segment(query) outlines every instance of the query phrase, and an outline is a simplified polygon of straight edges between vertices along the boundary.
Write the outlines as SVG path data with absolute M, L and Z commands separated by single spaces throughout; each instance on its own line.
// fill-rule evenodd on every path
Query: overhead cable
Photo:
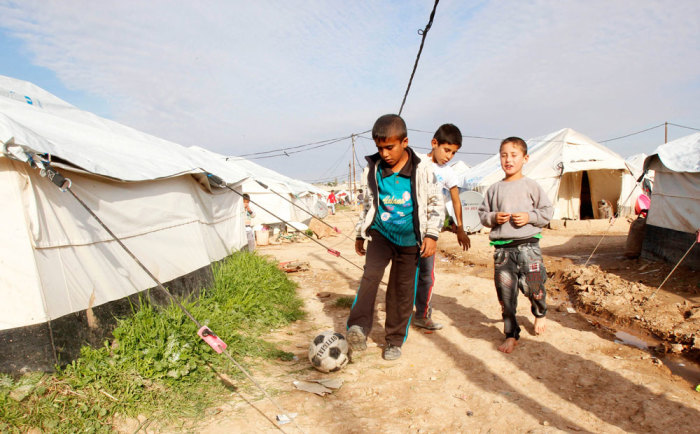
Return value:
M 281 156 L 288 156 L 292 154 L 298 153 L 330 145 L 344 140 L 351 139 L 354 134 L 351 135 L 304 144 L 295 146 L 276 149 L 277 150 L 263 151 L 254 153 L 242 154 L 235 156 L 227 157 L 226 160 L 246 159 L 251 160 L 256 159 L 269 158 Z M 301 147 L 306 147 L 305 149 L 290 151 L 288 150 L 303 148 Z M 274 155 L 263 155 L 266 154 L 274 153 L 276 152 L 278 153 Z M 358 134 L 362 134 L 372 130 L 367 130 Z
M 686 126 L 679 125 L 674 123 L 668 123 L 668 125 L 670 125 L 682 128 L 698 131 L 700 131 L 700 129 Z
M 499 141 L 503 139 L 499 138 L 487 137 L 480 136 L 462 135 L 463 138 L 479 139 L 490 140 L 494 140 Z M 430 131 L 414 129 L 408 129 L 408 131 L 420 132 L 425 133 L 432 134 L 435 132 Z
M 418 53 L 415 62 L 403 100 L 398 114 L 401 115 L 408 94 L 415 74 L 422 51 L 427 34 L 430 29 L 432 25 L 436 10 L 439 0 L 435 0 L 435 3 L 429 18 L 429 21 L 425 28 L 421 30 L 418 30 L 418 34 L 423 36 L 422 37 Z
M 226 160 L 250 160 L 270 158 L 282 156 L 289 156 L 293 154 L 304 152 L 306 151 L 323 147 L 340 142 L 341 141 L 349 139 L 352 136 L 348 136 L 343 138 L 335 139 L 332 141 L 323 143 L 316 146 L 310 147 L 303 149 L 295 151 L 283 151 L 279 154 L 244 158 L 243 156 L 231 157 L 227 157 Z
M 333 180 L 338 179 L 343 179 L 351 174 L 350 173 L 349 171 L 339 175 L 332 175 L 320 178 L 312 179 L 314 180 L 303 180 L 304 182 L 313 183 L 314 183 Z
M 287 150 L 296 149 L 307 146 L 323 144 L 339 140 L 350 138 L 350 136 L 346 136 L 342 137 L 323 140 L 300 145 L 282 148 L 271 150 L 238 155 L 238 157 L 242 157 L 246 156 L 255 155 L 269 154 L 270 153 L 279 152 Z
M 459 154 L 479 155 L 488 155 L 490 156 L 495 154 L 493 153 L 479 152 L 475 152 L 461 151 L 461 148 Z M 412 148 L 417 149 L 426 149 L 428 150 L 432 148 L 430 148 L 418 146 L 411 146 Z M 371 140 L 374 140 L 370 138 L 365 136 L 357 136 L 362 138 L 364 139 Z
M 645 132 L 661 127 L 665 125 L 664 123 L 657 125 L 643 130 L 632 133 L 618 137 L 613 138 L 605 140 L 599 141 L 599 143 L 604 143 L 624 138 L 639 134 Z

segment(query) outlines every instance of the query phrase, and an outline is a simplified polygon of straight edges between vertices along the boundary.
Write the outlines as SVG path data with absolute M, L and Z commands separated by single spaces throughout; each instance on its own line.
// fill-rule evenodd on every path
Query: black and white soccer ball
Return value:
M 335 372 L 346 366 L 349 362 L 348 345 L 346 338 L 340 333 L 329 330 L 323 332 L 314 338 L 309 347 L 309 359 L 312 365 L 321 372 Z

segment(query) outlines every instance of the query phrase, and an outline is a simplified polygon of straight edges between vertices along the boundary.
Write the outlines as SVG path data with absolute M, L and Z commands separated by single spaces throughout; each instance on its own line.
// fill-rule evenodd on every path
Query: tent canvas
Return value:
M 460 179 L 470 170 L 470 166 L 465 163 L 465 162 L 462 161 L 458 161 L 451 165 L 451 166 L 453 170 L 457 175 Z
M 700 229 L 700 132 L 678 139 L 658 147 L 653 154 L 649 155 L 645 160 L 644 165 L 645 170 L 654 170 L 655 175 L 650 207 L 647 220 L 647 224 L 683 232 L 692 233 Z
M 208 155 L 245 174 L 248 178 L 240 185 L 243 192 L 249 194 L 253 203 L 252 207 L 256 215 L 252 220 L 253 225 L 264 224 L 276 224 L 281 223 L 277 217 L 288 222 L 302 222 L 307 224 L 313 216 L 321 217 L 317 211 L 318 203 L 325 201 L 327 193 L 311 184 L 286 176 L 249 160 L 239 157 L 228 157 L 194 146 L 189 148 L 197 153 Z M 272 213 L 271 214 L 260 208 L 264 208 Z M 259 205 L 256 209 L 255 203 Z M 287 202 L 291 201 L 294 205 Z M 260 184 L 264 184 L 267 188 Z
M 0 155 L 0 197 L 5 228 L 0 233 L 0 291 L 3 301 L 0 307 L 0 357 L 3 371 L 27 367 L 39 369 L 50 368 L 54 359 L 11 361 L 5 358 L 16 352 L 18 335 L 24 329 L 54 323 L 71 315 L 107 304 L 156 286 L 154 282 L 69 193 L 63 192 L 27 164 L 12 158 L 10 151 L 31 150 L 50 157 L 55 167 L 73 182 L 71 189 L 106 224 L 161 282 L 168 282 L 197 271 L 246 244 L 242 199 L 228 189 L 212 189 L 206 179 L 206 173 L 214 173 L 236 189 L 246 175 L 218 161 L 195 155 L 186 148 L 80 110 L 30 83 L 0 76 L 0 140 L 8 152 Z M 54 333 L 51 340 L 71 339 Z
M 678 261 L 691 245 L 695 245 L 696 238 L 695 234 L 700 228 L 700 133 L 695 133 L 660 146 L 644 160 L 644 169 L 655 171 L 651 201 L 646 221 L 647 225 L 642 250 L 643 256 L 659 257 L 672 262 Z M 700 267 L 700 249 L 696 246 L 691 252 L 685 262 L 696 269 Z
M 648 195 L 653 185 L 654 177 L 654 171 L 650 170 L 644 171 L 644 162 L 647 158 L 647 154 L 641 153 L 630 156 L 624 160 L 629 170 L 636 182 L 632 196 L 632 200 L 636 200 L 641 194 L 646 194 Z
M 630 215 L 633 211 L 632 193 L 636 184 L 627 167 L 623 158 L 614 152 L 584 135 L 569 128 L 565 128 L 547 135 L 527 140 L 529 159 L 523 169 L 524 175 L 537 181 L 554 204 L 554 219 L 581 219 L 582 215 L 600 219 L 598 203 L 602 198 L 608 201 L 619 215 Z M 500 166 L 500 156 L 496 154 L 483 162 L 473 167 L 464 174 L 460 186 L 465 189 L 474 190 L 485 193 L 489 186 L 504 178 L 504 174 Z

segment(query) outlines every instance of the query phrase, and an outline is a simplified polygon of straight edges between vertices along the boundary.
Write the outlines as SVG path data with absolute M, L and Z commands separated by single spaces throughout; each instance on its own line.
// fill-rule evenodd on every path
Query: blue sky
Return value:
M 197 145 L 227 155 L 241 155 L 347 136 L 370 129 L 377 116 L 399 110 L 420 43 L 417 31 L 425 26 L 434 2 L 413 0 L 373 2 L 307 1 L 127 1 L 113 2 L 0 0 L 0 47 L 4 55 L 0 74 L 30 81 L 78 107 L 186 146 Z M 668 122 L 700 129 L 700 2 L 692 0 L 541 1 L 440 1 L 403 114 L 410 129 L 432 131 L 443 122 L 458 124 L 464 135 L 490 139 L 466 138 L 459 158 L 472 166 L 497 150 L 498 139 L 515 134 L 530 139 L 568 126 L 596 140 L 606 140 Z M 305 181 L 347 176 L 351 141 L 347 139 L 310 151 L 255 161 L 268 167 Z M 624 156 L 653 151 L 664 139 L 664 127 L 605 144 Z M 408 135 L 412 146 L 427 147 L 432 134 L 413 131 Z M 359 154 L 374 152 L 372 141 L 358 137 L 357 148 Z M 695 131 L 670 126 L 669 140 Z

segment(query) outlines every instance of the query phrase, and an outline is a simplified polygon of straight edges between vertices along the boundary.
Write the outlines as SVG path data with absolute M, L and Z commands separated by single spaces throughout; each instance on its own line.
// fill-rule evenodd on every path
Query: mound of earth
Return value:
M 660 301 L 657 297 L 656 288 L 637 282 L 631 282 L 611 273 L 606 273 L 596 265 L 585 267 L 572 265 L 566 268 L 558 270 L 553 279 L 565 285 L 575 306 L 590 314 L 607 319 L 616 324 L 645 331 L 664 341 L 656 348 L 660 352 L 681 352 L 696 359 L 700 359 L 700 304 L 694 304 L 687 300 L 671 304 Z

